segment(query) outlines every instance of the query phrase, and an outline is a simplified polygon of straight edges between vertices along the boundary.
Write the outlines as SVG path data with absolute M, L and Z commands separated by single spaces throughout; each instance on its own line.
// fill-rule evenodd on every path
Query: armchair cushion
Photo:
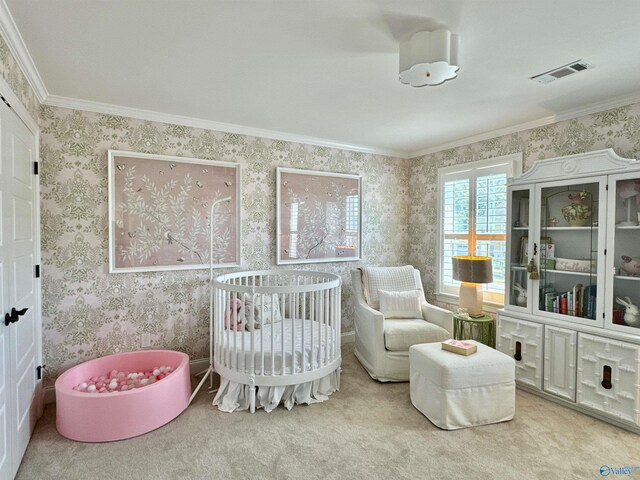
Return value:
M 380 308 L 380 312 L 387 318 L 418 318 L 422 316 L 420 294 L 420 290 L 398 291 L 391 291 L 379 290 Z
M 421 286 L 417 285 L 413 267 L 409 265 L 400 267 L 362 267 L 362 282 L 364 297 L 367 304 L 375 309 L 379 309 L 379 290 L 394 291 L 420 290 Z
M 417 344 L 438 342 L 452 337 L 443 327 L 427 322 L 422 319 L 394 319 L 384 321 L 384 341 L 386 350 L 391 351 L 408 351 L 411 346 Z

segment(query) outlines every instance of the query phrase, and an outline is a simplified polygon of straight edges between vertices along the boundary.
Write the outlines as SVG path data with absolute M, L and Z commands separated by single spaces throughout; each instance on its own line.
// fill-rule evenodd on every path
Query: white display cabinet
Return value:
M 640 346 L 640 161 L 621 158 L 610 149 L 539 161 L 521 177 L 510 180 L 509 189 L 505 307 L 498 311 L 498 349 L 516 358 L 516 377 L 520 386 L 634 431 L 640 434 L 640 377 L 638 363 L 631 369 Z

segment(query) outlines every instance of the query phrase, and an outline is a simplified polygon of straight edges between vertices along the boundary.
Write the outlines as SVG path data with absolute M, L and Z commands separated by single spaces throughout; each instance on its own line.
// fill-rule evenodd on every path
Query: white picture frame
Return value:
M 239 163 L 113 150 L 108 150 L 108 171 L 109 273 L 115 273 L 203 269 L 210 267 L 209 252 L 216 251 L 220 254 L 213 264 L 214 268 L 237 267 L 241 262 L 241 221 L 240 194 L 241 172 Z M 214 227 L 218 235 L 214 237 L 214 248 L 210 249 L 209 218 L 214 203 Z
M 354 261 L 362 260 L 362 179 L 360 175 L 278 167 L 276 177 L 277 192 L 276 207 L 277 224 L 276 239 L 276 265 Z

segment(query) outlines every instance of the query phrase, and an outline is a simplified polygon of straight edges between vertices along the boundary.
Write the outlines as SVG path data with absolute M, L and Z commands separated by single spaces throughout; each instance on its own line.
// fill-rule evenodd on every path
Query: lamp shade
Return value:
M 431 32 L 425 31 L 415 33 L 407 40 L 400 44 L 399 80 L 404 84 L 409 84 L 414 87 L 431 86 L 439 85 L 448 80 L 455 78 L 459 69 L 458 57 L 459 35 L 452 34 L 447 30 L 442 29 Z
M 481 284 L 482 283 L 490 283 L 493 281 L 492 268 L 492 261 L 491 257 L 485 256 L 452 256 L 453 279 L 464 282 Z

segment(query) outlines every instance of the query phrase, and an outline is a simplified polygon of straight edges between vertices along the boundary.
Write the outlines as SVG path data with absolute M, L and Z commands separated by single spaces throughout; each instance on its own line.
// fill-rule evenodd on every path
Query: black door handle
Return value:
M 18 316 L 18 317 L 24 315 L 28 310 L 28 308 L 24 308 L 20 310 L 15 310 L 17 309 L 13 308 L 11 310 L 11 317 Z
M 28 310 L 28 308 L 24 308 L 20 310 L 15 310 L 17 309 L 13 308 L 12 307 L 10 315 L 9 313 L 5 314 L 5 317 L 4 322 L 5 326 L 9 326 L 10 323 L 16 323 L 20 319 L 19 317 L 25 314 Z
M 5 313 L 5 318 L 4 322 L 5 326 L 9 326 L 10 323 L 14 323 L 18 321 L 20 317 L 16 316 L 9 316 L 11 315 L 7 313 L 6 315 Z

